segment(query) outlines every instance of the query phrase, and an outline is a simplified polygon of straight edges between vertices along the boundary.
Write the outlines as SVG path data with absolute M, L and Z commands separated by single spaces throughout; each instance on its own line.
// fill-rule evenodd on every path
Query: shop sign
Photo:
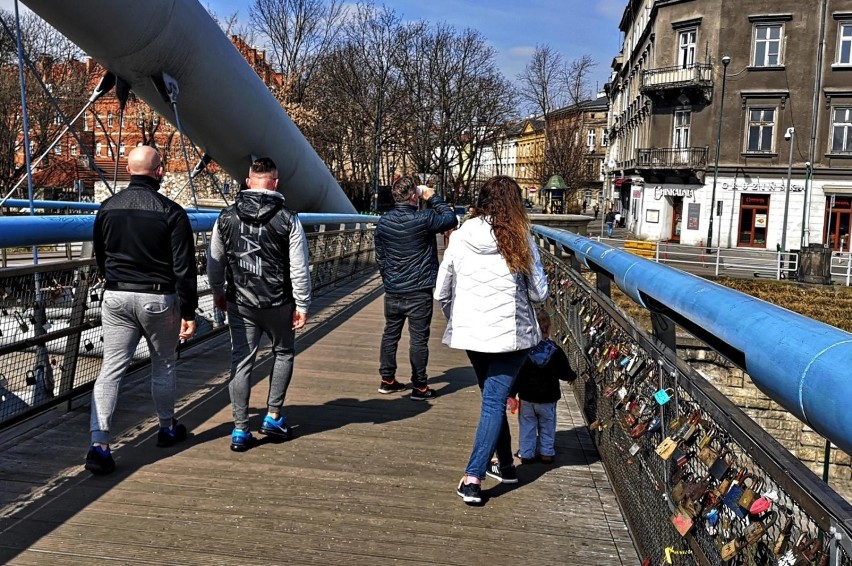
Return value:
M 696 203 L 688 203 L 687 214 L 687 229 L 692 230 L 698 230 L 699 226 L 700 208 L 700 204 Z
M 664 197 L 677 197 L 694 198 L 696 188 L 700 188 L 700 187 L 685 185 L 676 185 L 669 184 L 665 185 L 657 185 L 653 187 L 654 195 L 654 200 L 660 200 Z
M 640 188 L 635 188 L 633 189 L 632 190 L 632 198 L 636 200 L 637 200 L 641 199 L 642 193 L 642 189 Z
M 723 182 L 721 185 L 722 190 L 745 192 L 786 192 L 786 181 L 778 181 L 760 181 L 748 183 L 733 183 Z M 790 188 L 790 192 L 804 192 L 804 185 L 800 184 L 791 183 Z
M 755 221 L 754 223 L 755 227 L 761 228 L 765 228 L 767 225 L 767 215 L 765 214 L 756 214 L 755 217 Z
M 764 206 L 768 206 L 769 202 L 769 196 L 765 195 L 744 195 L 742 199 L 742 203 L 746 205 Z

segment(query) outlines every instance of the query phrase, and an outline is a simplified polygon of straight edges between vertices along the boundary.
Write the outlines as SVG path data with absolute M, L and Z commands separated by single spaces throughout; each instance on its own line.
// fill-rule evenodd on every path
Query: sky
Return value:
M 435 23 L 444 22 L 461 29 L 468 27 L 477 29 L 496 50 L 498 65 L 506 76 L 513 80 L 523 69 L 537 45 L 548 44 L 569 61 L 589 53 L 597 64 L 592 75 L 592 88 L 602 89 L 609 76 L 610 63 L 620 50 L 621 38 L 618 25 L 627 0 L 387 0 L 383 3 L 393 8 L 405 20 L 424 20 Z M 237 12 L 247 21 L 247 10 L 250 0 L 204 0 L 204 4 L 222 17 Z M 376 4 L 382 4 L 381 0 L 375 0 Z
M 609 76 L 610 62 L 620 49 L 621 37 L 617 27 L 627 0 L 385 0 L 385 5 L 392 6 L 404 20 L 424 20 L 435 23 L 444 22 L 461 29 L 468 27 L 477 29 L 497 52 L 497 63 L 507 78 L 514 80 L 523 69 L 537 45 L 549 45 L 569 61 L 588 53 L 596 63 L 592 76 L 591 88 L 601 90 Z M 223 17 L 236 12 L 246 24 L 251 0 L 201 0 L 202 4 Z M 13 11 L 14 0 L 0 0 L 0 8 Z M 375 0 L 376 4 L 382 4 L 382 0 Z

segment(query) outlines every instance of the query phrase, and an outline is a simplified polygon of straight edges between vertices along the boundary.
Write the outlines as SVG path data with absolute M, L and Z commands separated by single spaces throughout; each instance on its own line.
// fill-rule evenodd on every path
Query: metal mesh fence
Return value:
M 103 351 L 100 303 L 103 285 L 93 259 L 16 268 L 0 269 L 0 429 L 73 396 L 90 387 L 99 373 Z M 313 290 L 316 295 L 331 287 L 375 268 L 373 227 L 307 232 Z M 206 245 L 197 248 L 199 306 L 196 313 L 196 335 L 180 348 L 188 347 L 227 327 L 224 314 L 215 309 L 206 271 Z M 133 358 L 136 365 L 147 363 L 149 355 L 146 341 L 141 339 Z
M 597 280 L 594 286 L 562 256 L 547 249 L 541 250 L 552 288 L 547 307 L 553 320 L 553 335 L 562 343 L 574 367 L 583 378 L 575 383 L 574 391 L 584 413 L 644 564 L 852 565 L 849 553 L 849 523 L 852 507 L 826 485 L 672 351 L 659 336 L 648 335 L 608 298 L 609 281 Z M 662 327 L 668 321 L 657 319 Z

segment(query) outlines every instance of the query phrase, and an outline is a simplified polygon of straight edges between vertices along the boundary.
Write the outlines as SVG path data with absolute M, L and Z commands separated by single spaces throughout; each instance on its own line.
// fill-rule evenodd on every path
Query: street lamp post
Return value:
M 712 189 L 707 241 L 707 249 L 709 253 L 712 246 L 713 232 L 713 216 L 715 213 L 715 196 L 717 183 L 721 137 L 726 84 L 727 68 L 731 61 L 730 57 L 726 55 L 722 57 L 723 70 L 719 112 L 714 163 L 714 171 Z
M 785 134 L 785 138 L 789 143 L 789 156 L 787 177 L 787 181 L 785 190 L 784 211 L 783 219 L 781 240 L 780 244 L 781 252 L 786 252 L 786 237 L 788 218 L 789 196 L 791 180 L 794 144 L 795 140 L 795 127 L 789 127 Z

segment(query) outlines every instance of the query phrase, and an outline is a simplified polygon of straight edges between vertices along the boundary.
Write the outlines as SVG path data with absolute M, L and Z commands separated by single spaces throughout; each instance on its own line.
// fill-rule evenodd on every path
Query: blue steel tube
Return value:
M 591 269 L 610 274 L 618 287 L 635 301 L 646 308 L 663 306 L 666 314 L 682 325 L 696 330 L 711 341 L 713 346 L 745 371 L 760 390 L 813 429 L 848 453 L 852 453 L 852 411 L 847 407 L 852 396 L 852 382 L 848 375 L 848 366 L 852 356 L 852 334 L 698 277 L 565 231 L 536 226 L 534 232 L 558 243 L 573 251 L 579 261 Z
M 66 210 L 70 210 L 91 211 L 96 212 L 100 207 L 100 203 L 96 203 L 72 201 L 35 200 L 31 202 L 35 209 Z M 31 204 L 29 200 L 25 199 L 8 199 L 2 203 L 2 207 L 15 208 L 22 208 L 29 209 Z M 194 209 L 188 208 L 187 211 L 204 212 L 219 212 L 219 209 L 212 209 L 204 208 Z
M 27 6 L 130 86 L 133 92 L 160 114 L 174 123 L 176 117 L 165 95 L 164 75 L 174 78 L 179 88 L 180 123 L 192 141 L 210 155 L 235 179 L 244 179 L 254 156 L 270 156 L 279 168 L 279 188 L 294 210 L 354 214 L 355 209 L 331 173 L 256 73 L 246 62 L 197 0 L 148 0 L 136 2 L 25 0 Z
M 69 215 L 49 216 L 10 216 L 0 217 L 0 248 L 45 245 L 49 244 L 91 241 L 95 215 Z M 378 221 L 378 216 L 361 215 L 311 213 L 300 213 L 299 217 L 303 225 L 368 224 Z M 194 232 L 209 232 L 219 215 L 218 212 L 187 212 Z

